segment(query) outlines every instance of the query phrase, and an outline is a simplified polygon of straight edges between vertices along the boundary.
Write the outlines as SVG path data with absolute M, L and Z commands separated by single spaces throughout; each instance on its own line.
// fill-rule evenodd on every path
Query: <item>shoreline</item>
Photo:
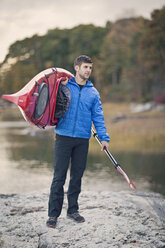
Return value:
M 132 103 L 122 103 L 106 102 L 102 104 L 105 118 L 105 122 L 107 129 L 107 131 L 110 135 L 111 139 L 110 143 L 112 147 L 112 152 L 118 151 L 125 152 L 139 152 L 144 154 L 148 154 L 152 153 L 157 154 L 164 154 L 165 138 L 164 126 L 165 124 L 165 112 L 164 108 L 161 110 L 153 108 L 149 109 L 145 111 L 137 112 L 132 112 Z M 38 132 L 42 132 L 44 131 L 39 129 L 32 125 L 29 125 L 23 118 L 20 111 L 17 106 L 13 104 L 9 104 L 5 102 L 6 106 L 5 111 L 1 111 L 4 109 L 0 104 L 1 121 L 15 120 L 16 121 L 21 120 L 22 124 L 27 126 L 27 132 L 31 135 L 35 136 Z M 91 141 L 93 147 L 97 147 L 98 145 L 96 141 Z M 53 127 L 49 127 L 44 130 L 45 133 L 53 129 Z M 92 150 L 96 148 L 91 148 Z
M 123 247 L 130 248 L 134 247 L 141 248 L 153 248 L 157 247 L 161 248 L 165 247 L 164 229 L 165 227 L 165 198 L 159 194 L 153 193 L 147 193 L 128 191 L 113 192 L 107 191 L 83 191 L 80 195 L 79 202 L 80 208 L 80 212 L 85 218 L 87 222 L 78 224 L 66 218 L 67 205 L 66 194 L 65 197 L 62 213 L 58 220 L 56 229 L 47 228 L 45 224 L 47 217 L 47 210 L 49 189 L 41 191 L 21 194 L 0 195 L 0 206 L 1 210 L 0 217 L 0 247 L 5 248 L 17 248 L 21 247 L 28 248 L 53 248 L 57 247 L 96 248 Z

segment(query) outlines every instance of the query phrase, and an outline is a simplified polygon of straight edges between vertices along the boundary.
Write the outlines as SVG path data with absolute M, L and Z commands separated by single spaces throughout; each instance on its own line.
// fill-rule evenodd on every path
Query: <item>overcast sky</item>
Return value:
M 49 30 L 57 27 L 62 28 L 70 28 L 79 24 L 85 24 L 92 23 L 96 25 L 104 26 L 107 20 L 114 21 L 123 17 L 142 16 L 150 19 L 150 14 L 153 9 L 159 9 L 165 5 L 165 0 L 80 0 L 82 1 L 74 0 L 0 0 L 0 61 L 1 63 L 8 52 L 9 46 L 14 42 L 19 39 L 19 40 L 37 34 L 45 34 Z

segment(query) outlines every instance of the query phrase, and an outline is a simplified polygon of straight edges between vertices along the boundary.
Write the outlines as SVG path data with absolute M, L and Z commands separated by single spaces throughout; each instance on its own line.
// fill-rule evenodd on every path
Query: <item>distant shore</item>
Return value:
M 111 139 L 111 151 L 128 151 L 135 152 L 165 154 L 164 146 L 165 148 L 165 128 L 164 130 L 165 122 L 165 105 L 158 106 L 154 108 L 144 110 L 137 112 L 133 110 L 133 105 L 135 110 L 139 104 L 135 104 L 121 103 L 112 103 L 108 102 L 103 104 L 103 108 L 107 130 L 110 135 Z M 16 120 L 25 121 L 19 110 L 15 104 L 9 105 L 8 102 L 3 101 L 3 105 L 0 101 L 0 121 L 5 120 L 9 121 L 12 120 Z M 98 146 L 97 142 L 93 142 L 92 145 L 94 151 L 96 146 Z M 35 131 L 33 132 L 40 130 L 36 127 L 28 125 Z
M 139 192 L 129 191 L 115 193 L 107 191 L 85 191 L 81 193 L 79 201 L 80 205 L 80 212 L 86 219 L 85 223 L 78 224 L 66 218 L 67 203 L 65 198 L 63 210 L 58 222 L 56 229 L 51 229 L 46 227 L 45 223 L 47 219 L 47 207 L 49 190 L 39 192 L 34 192 L 26 194 L 12 195 L 0 195 L 0 247 L 5 248 L 59 248 L 63 247 L 74 248 L 119 248 L 125 247 L 130 248 L 134 247 L 141 248 L 153 248 L 157 247 L 161 248 L 165 247 L 164 229 L 165 225 L 165 200 L 161 195 L 149 193 L 145 194 Z

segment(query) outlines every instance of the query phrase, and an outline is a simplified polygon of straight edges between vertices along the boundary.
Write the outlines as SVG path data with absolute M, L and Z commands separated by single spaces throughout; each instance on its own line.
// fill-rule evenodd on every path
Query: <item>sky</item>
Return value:
M 118 19 L 130 17 L 142 16 L 149 19 L 151 12 L 155 9 L 159 9 L 165 6 L 165 0 L 80 0 L 82 1 L 74 0 L 0 0 L 0 62 L 3 61 L 8 52 L 9 46 L 17 40 L 21 40 L 27 37 L 33 36 L 34 34 L 43 35 L 50 29 L 59 28 L 71 28 L 80 24 L 87 24 L 91 23 L 98 26 L 105 26 L 107 21 L 115 21 Z

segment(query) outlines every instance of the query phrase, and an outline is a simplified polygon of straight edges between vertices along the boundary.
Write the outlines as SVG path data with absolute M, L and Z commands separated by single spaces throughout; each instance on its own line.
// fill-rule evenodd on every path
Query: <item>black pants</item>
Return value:
M 67 172 L 69 165 L 70 158 L 71 158 L 70 181 L 68 190 L 67 194 L 68 202 L 68 210 L 67 212 L 71 214 L 79 210 L 78 203 L 78 197 L 81 190 L 81 179 L 83 175 L 86 165 L 88 151 L 89 141 L 88 139 L 79 138 L 75 138 L 64 136 L 56 135 L 55 150 L 55 158 L 54 175 L 51 187 L 50 193 L 48 213 L 49 217 L 59 216 L 61 212 L 63 203 L 64 195 L 64 191 L 63 187 L 65 183 Z

